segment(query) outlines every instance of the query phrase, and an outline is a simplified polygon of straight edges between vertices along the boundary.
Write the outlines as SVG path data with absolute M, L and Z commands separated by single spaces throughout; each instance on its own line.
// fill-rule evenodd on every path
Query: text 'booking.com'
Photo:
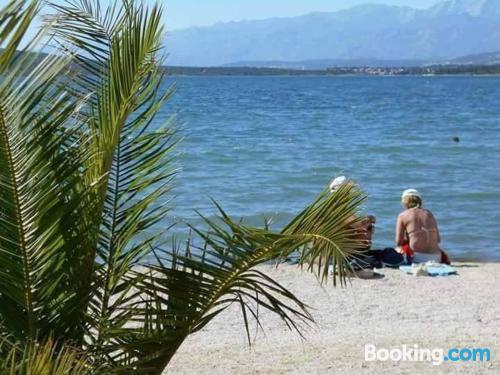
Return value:
M 440 365 L 446 362 L 490 362 L 492 354 L 490 348 L 451 348 L 447 349 L 439 348 L 423 348 L 416 344 L 412 345 L 408 345 L 404 344 L 398 347 L 386 348 L 378 348 L 373 344 L 366 344 L 364 348 L 364 360 L 370 362 L 376 361 L 411 362 L 430 362 L 434 365 Z

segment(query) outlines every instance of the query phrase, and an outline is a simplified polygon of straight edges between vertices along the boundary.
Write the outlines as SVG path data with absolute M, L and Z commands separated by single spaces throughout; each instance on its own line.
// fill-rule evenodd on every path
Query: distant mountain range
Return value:
M 166 48 L 169 56 L 166 64 L 181 66 L 252 66 L 309 69 L 320 69 L 334 66 L 407 66 L 440 63 L 476 63 L 473 59 L 490 59 L 494 54 L 497 61 L 499 54 L 484 52 L 500 50 L 500 0 L 447 0 L 425 10 L 383 5 L 363 5 L 336 12 L 326 13 L 313 13 L 297 17 L 223 23 L 208 27 L 199 27 L 169 32 L 166 38 Z M 469 56 L 469 60 L 459 56 Z
M 437 63 L 444 65 L 454 65 L 452 64 L 459 65 L 500 65 L 500 52 L 488 52 L 484 53 L 476 54 L 472 55 L 468 55 L 446 61 L 441 61 Z

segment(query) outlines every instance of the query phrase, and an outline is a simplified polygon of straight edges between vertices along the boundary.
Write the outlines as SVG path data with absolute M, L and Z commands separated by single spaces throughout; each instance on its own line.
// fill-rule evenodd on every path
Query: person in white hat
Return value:
M 449 263 L 449 259 L 440 246 L 440 235 L 437 222 L 432 212 L 422 207 L 422 195 L 415 189 L 407 189 L 402 193 L 401 200 L 402 204 L 405 209 L 398 217 L 396 227 L 396 245 L 398 250 L 414 263 L 421 263 L 431 261 Z
M 338 190 L 340 186 L 344 184 L 344 183 L 348 183 L 348 181 L 346 177 L 344 176 L 340 176 L 335 178 L 331 181 L 331 182 L 329 186 L 330 192 L 332 192 L 332 193 Z
M 376 220 L 375 216 L 371 215 L 367 215 L 360 220 L 353 224 L 353 229 L 355 229 L 357 233 L 357 237 L 365 242 L 365 250 L 370 250 L 372 243 L 372 238 L 374 233 Z M 330 192 L 332 193 L 336 192 L 339 188 L 345 184 L 350 184 L 356 187 L 356 183 L 344 176 L 338 176 L 332 180 L 329 186 Z M 352 217 L 348 219 L 354 221 L 355 217 Z

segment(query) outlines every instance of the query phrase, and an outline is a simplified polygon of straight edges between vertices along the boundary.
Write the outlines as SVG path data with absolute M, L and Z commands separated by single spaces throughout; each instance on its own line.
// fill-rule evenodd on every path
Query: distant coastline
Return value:
M 167 75 L 174 76 L 234 76 L 232 75 L 265 76 L 281 75 L 286 76 L 418 76 L 451 75 L 472 75 L 483 76 L 500 75 L 500 64 L 498 65 L 440 65 L 409 67 L 372 67 L 368 66 L 360 67 L 335 67 L 324 69 L 298 69 L 250 67 L 197 67 L 165 66 L 164 71 Z
M 475 76 L 495 76 L 500 75 L 500 62 L 488 64 L 480 64 L 460 63 L 432 64 L 409 66 L 399 66 L 393 65 L 389 66 L 369 65 L 336 66 L 318 69 L 306 69 L 279 67 L 235 66 L 194 67 L 188 66 L 162 66 L 162 69 L 165 74 L 171 76 L 433 76 L 437 75 L 442 76 L 449 75 L 460 76 L 458 75 Z M 33 55 L 33 65 L 47 57 L 47 53 L 41 52 L 31 52 Z

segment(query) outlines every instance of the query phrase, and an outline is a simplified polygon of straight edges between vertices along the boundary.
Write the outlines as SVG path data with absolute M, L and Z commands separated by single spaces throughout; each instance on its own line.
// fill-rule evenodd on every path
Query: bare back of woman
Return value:
M 436 254 L 440 254 L 441 250 L 439 245 L 440 237 L 438 226 L 433 214 L 429 210 L 418 207 L 414 207 L 406 210 L 399 215 L 397 223 L 396 236 L 396 243 L 398 246 L 402 246 L 407 243 L 413 251 L 419 253 Z
M 409 259 L 414 262 L 421 263 L 428 261 L 434 261 L 449 264 L 450 260 L 446 253 L 440 248 L 440 235 L 437 222 L 432 212 L 426 209 L 422 208 L 422 200 L 418 191 L 414 189 L 408 189 L 403 192 L 402 197 L 402 204 L 405 209 L 398 217 L 396 227 L 396 243 L 397 249 Z

